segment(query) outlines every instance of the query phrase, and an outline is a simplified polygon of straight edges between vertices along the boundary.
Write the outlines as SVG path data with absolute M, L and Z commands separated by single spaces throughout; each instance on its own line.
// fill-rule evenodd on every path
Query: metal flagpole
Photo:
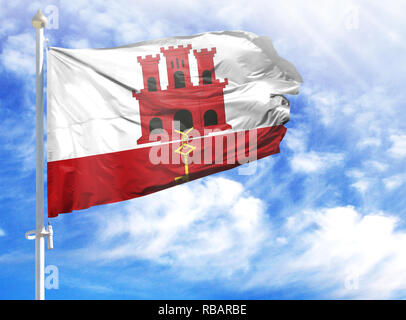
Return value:
M 48 236 L 48 248 L 52 250 L 52 228 L 45 229 L 44 222 L 44 146 L 43 139 L 44 129 L 43 118 L 44 114 L 43 101 L 43 77 L 44 55 L 44 30 L 47 20 L 40 9 L 32 18 L 32 24 L 36 31 L 36 230 L 30 231 L 26 233 L 26 238 L 31 240 L 35 238 L 35 300 L 45 300 L 44 270 L 45 266 L 44 237 Z

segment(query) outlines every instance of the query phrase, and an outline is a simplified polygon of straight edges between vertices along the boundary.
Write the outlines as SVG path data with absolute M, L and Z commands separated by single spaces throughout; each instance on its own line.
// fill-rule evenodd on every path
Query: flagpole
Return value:
M 44 79 L 43 75 L 44 57 L 44 30 L 47 20 L 40 9 L 32 18 L 32 24 L 36 31 L 36 221 L 35 244 L 35 300 L 45 300 L 44 272 L 45 258 L 44 238 L 47 234 L 44 224 L 44 145 L 43 141 L 44 129 L 43 118 L 44 114 L 43 99 L 43 85 Z

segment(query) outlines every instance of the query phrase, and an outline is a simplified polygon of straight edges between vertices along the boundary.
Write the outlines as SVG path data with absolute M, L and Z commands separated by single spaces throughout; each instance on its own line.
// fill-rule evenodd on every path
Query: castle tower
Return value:
M 182 45 L 180 45 L 176 48 L 169 46 L 168 49 L 161 47 L 160 50 L 166 58 L 168 78 L 168 89 L 183 88 L 185 87 L 188 88 L 193 86 L 191 82 L 188 55 L 191 48 L 190 44 L 185 47 Z
M 144 58 L 138 56 L 138 62 L 142 65 L 144 88 L 139 92 L 133 91 L 133 95 L 139 102 L 142 136 L 137 140 L 137 144 L 152 142 L 159 138 L 167 139 L 159 133 L 167 132 L 169 141 L 173 139 L 175 130 L 186 131 L 192 127 L 203 135 L 206 129 L 215 130 L 226 130 L 232 128 L 226 121 L 223 89 L 229 84 L 227 78 L 222 81 L 216 79 L 213 58 L 217 48 L 196 50 L 193 51 L 197 62 L 199 75 L 199 85 L 194 86 L 191 80 L 188 54 L 193 47 L 189 44 L 185 46 L 181 45 L 176 47 L 160 48 L 161 53 L 165 56 L 168 76 L 168 86 L 166 90 L 161 90 L 158 65 L 160 58 L 159 54 L 154 57 L 150 54 Z
M 154 57 L 151 55 L 147 55 L 144 59 L 140 56 L 137 57 L 138 62 L 141 64 L 143 74 L 144 84 L 144 89 L 150 92 L 155 91 L 161 91 L 160 82 L 158 64 L 160 60 L 160 55 L 158 54 Z
M 216 52 L 216 48 L 212 48 L 211 50 L 203 49 L 199 52 L 197 50 L 193 50 L 194 55 L 196 58 L 198 66 L 199 80 L 199 85 L 205 85 L 215 83 L 219 80 L 216 81 L 214 65 L 213 58 Z

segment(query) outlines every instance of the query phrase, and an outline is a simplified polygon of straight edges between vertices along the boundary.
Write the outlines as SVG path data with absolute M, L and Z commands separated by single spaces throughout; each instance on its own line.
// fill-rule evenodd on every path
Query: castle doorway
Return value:
M 184 131 L 188 129 L 193 127 L 193 118 L 191 112 L 188 111 L 183 109 L 176 112 L 174 116 L 174 123 L 175 129 L 183 132 Z
M 156 117 L 150 120 L 149 126 L 150 134 L 153 133 L 161 133 L 163 128 L 163 124 L 161 119 Z

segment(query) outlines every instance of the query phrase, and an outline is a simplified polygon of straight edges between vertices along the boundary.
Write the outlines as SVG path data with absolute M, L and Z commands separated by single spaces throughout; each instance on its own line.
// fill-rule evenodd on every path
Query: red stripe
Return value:
M 184 175 L 185 169 L 183 162 L 176 164 L 162 164 L 154 165 L 149 158 L 151 147 L 144 147 L 136 149 L 73 159 L 48 162 L 47 166 L 48 184 L 48 217 L 56 217 L 60 213 L 65 213 L 87 208 L 97 205 L 121 201 L 142 196 L 174 186 L 181 182 L 175 182 L 176 177 Z M 201 164 L 193 163 L 189 165 L 189 181 L 218 172 L 233 168 L 241 164 L 236 161 L 249 153 L 248 137 L 249 131 L 245 131 L 246 141 L 238 145 L 237 133 L 230 133 L 222 135 L 223 141 L 227 141 L 228 136 L 234 135 L 236 145 L 229 146 L 225 143 L 223 149 L 223 158 L 227 163 L 220 163 Z M 257 151 L 256 158 L 259 159 L 279 152 L 279 145 L 286 131 L 285 126 L 276 126 L 253 130 L 257 131 Z M 210 148 L 214 155 L 214 137 L 199 139 L 203 146 L 192 152 L 202 155 Z M 174 151 L 180 144 L 170 143 L 175 147 L 170 151 L 171 159 L 178 155 Z M 230 163 L 230 160 L 235 160 L 235 163 Z M 201 155 L 202 163 L 204 158 Z

